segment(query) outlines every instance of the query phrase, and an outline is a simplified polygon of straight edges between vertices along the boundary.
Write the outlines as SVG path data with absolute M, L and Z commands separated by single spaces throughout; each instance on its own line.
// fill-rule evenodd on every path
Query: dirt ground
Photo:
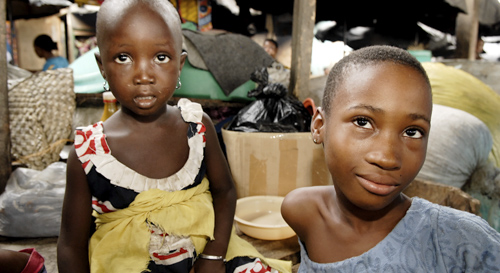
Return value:
M 45 261 L 45 266 L 48 273 L 52 273 L 57 272 L 57 257 L 56 253 L 57 237 L 41 238 L 13 238 L 0 236 L 0 248 L 18 251 L 22 249 L 29 248 L 34 248 L 44 257 Z
M 0 249 L 8 249 L 17 251 L 26 248 L 35 248 L 45 259 L 45 266 L 48 273 L 54 273 L 58 272 L 57 267 L 57 256 L 56 251 L 57 241 L 58 237 L 40 238 L 13 238 L 0 236 Z M 292 260 L 293 264 L 292 273 L 296 273 L 299 267 L 298 260 L 298 245 L 296 236 L 288 239 L 277 241 L 265 241 L 253 239 L 244 235 L 239 235 L 249 242 L 266 257 L 288 260 Z

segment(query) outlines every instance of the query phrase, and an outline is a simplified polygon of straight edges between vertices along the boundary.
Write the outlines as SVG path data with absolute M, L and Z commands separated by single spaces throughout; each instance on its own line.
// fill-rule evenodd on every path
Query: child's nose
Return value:
M 142 62 L 137 62 L 135 69 L 134 83 L 137 84 L 154 84 L 155 82 L 155 78 L 153 72 L 153 68 L 148 62 L 144 61 Z
M 401 155 L 403 147 L 402 146 L 402 142 L 399 137 L 395 136 L 380 135 L 374 138 L 378 141 L 374 141 L 376 142 L 371 145 L 370 151 L 366 154 L 366 160 L 370 163 L 376 165 L 381 168 L 385 170 L 397 170 L 401 168 Z

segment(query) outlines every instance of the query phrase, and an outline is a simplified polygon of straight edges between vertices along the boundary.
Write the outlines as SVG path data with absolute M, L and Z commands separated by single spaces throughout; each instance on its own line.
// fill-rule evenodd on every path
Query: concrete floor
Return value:
M 45 266 L 48 273 L 53 273 L 57 272 L 57 257 L 56 253 L 57 237 L 41 238 L 13 238 L 0 236 L 0 248 L 3 249 L 15 250 L 16 251 L 26 248 L 34 248 L 44 257 L 45 261 Z

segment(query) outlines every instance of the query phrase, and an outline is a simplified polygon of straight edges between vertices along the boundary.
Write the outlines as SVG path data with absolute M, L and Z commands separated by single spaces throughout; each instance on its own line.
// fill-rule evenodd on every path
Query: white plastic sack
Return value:
M 416 179 L 428 180 L 461 188 L 481 202 L 480 211 L 482 217 L 488 221 L 493 228 L 500 232 L 500 170 L 489 157 L 493 144 L 493 138 L 486 124 L 468 112 L 446 106 L 434 104 L 426 160 Z
M 472 75 L 460 69 L 435 62 L 424 62 L 422 64 L 428 75 L 431 84 L 433 103 L 455 108 L 464 111 L 473 115 L 482 121 L 489 129 L 493 139 L 493 146 L 489 156 L 494 160 L 493 163 L 500 169 L 500 95 L 480 80 Z
M 488 165 L 488 156 L 491 151 L 493 143 L 491 134 L 487 126 L 480 120 L 474 116 L 464 111 L 450 107 L 434 104 L 431 122 L 431 131 L 429 136 L 426 160 L 420 172 L 417 176 L 417 179 L 426 180 L 462 188 L 467 182 L 473 173 L 483 166 Z M 483 183 L 483 181 L 471 181 L 471 183 Z
M 290 78 L 290 70 L 284 67 L 283 64 L 279 63 L 275 61 L 276 62 L 273 62 L 271 66 L 267 68 L 268 76 L 268 82 L 271 83 L 280 83 L 284 85 L 287 89 L 289 88 Z
M 0 197 L 0 235 L 11 237 L 53 237 L 59 235 L 62 205 L 65 191 L 66 179 L 66 163 L 62 162 L 56 162 L 51 164 L 45 169 L 41 171 L 25 168 L 17 168 L 11 175 L 8 181 L 4 192 Z

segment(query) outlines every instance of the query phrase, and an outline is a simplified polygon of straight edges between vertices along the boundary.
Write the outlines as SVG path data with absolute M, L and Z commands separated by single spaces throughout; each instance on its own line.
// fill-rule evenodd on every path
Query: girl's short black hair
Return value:
M 34 45 L 46 51 L 50 51 L 59 49 L 57 43 L 54 42 L 50 36 L 43 34 L 38 36 L 37 36 L 35 40 L 34 41 Z
M 279 46 L 277 41 L 271 38 L 266 38 L 264 42 L 268 41 L 269 42 L 273 43 L 275 46 L 277 50 Z
M 373 65 L 384 62 L 390 62 L 411 67 L 422 75 L 428 85 L 430 91 L 431 87 L 430 82 L 425 70 L 419 61 L 407 51 L 403 49 L 391 46 L 369 46 L 356 50 L 336 63 L 331 70 L 328 76 L 325 87 L 322 102 L 322 107 L 327 115 L 329 114 L 331 101 L 334 98 L 338 88 L 340 88 L 344 80 L 352 68 L 363 66 Z

